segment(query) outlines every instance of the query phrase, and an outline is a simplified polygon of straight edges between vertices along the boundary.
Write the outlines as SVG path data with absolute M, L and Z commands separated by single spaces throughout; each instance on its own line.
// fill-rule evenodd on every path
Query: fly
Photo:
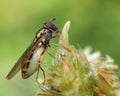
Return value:
M 52 35 L 54 31 L 57 35 L 59 31 L 58 32 L 57 28 L 53 23 L 53 21 L 56 19 L 51 19 L 49 22 L 45 23 L 44 22 L 43 28 L 42 28 L 37 32 L 35 37 L 33 41 L 26 50 L 21 56 L 11 70 L 8 74 L 6 78 L 9 80 L 10 79 L 15 76 L 20 69 L 21 69 L 22 77 L 23 79 L 27 79 L 28 78 L 34 73 L 38 70 L 38 72 L 40 67 L 42 69 L 41 66 L 40 66 L 44 55 L 44 53 L 48 47 L 49 46 L 49 42 L 53 37 Z

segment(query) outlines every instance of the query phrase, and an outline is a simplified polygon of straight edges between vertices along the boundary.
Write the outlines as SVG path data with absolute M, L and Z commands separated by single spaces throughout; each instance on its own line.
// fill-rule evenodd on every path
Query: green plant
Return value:
M 90 47 L 86 47 L 85 49 L 77 49 L 72 45 L 69 44 L 68 33 L 69 28 L 70 24 L 70 21 L 68 21 L 64 26 L 62 33 L 59 40 L 59 45 L 54 58 L 52 62 L 48 66 L 46 69 L 46 73 L 45 80 L 44 82 L 40 77 L 37 81 L 43 91 L 44 92 L 36 95 L 39 96 L 117 96 L 115 92 L 115 90 L 118 86 L 118 81 L 117 83 L 118 78 L 117 77 L 113 71 L 113 69 L 117 68 L 117 65 L 114 64 L 114 60 L 109 56 L 106 56 L 103 60 L 101 57 L 100 52 L 97 52 L 91 53 L 91 51 Z

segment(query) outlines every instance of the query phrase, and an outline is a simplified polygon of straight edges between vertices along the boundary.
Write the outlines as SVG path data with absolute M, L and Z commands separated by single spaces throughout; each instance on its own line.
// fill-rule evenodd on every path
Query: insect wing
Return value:
M 6 79 L 10 80 L 13 76 L 14 77 L 21 68 L 21 65 L 23 60 L 26 56 L 26 52 L 27 54 L 32 47 L 33 47 L 33 42 L 26 50 L 18 60 L 11 70 L 6 77 Z

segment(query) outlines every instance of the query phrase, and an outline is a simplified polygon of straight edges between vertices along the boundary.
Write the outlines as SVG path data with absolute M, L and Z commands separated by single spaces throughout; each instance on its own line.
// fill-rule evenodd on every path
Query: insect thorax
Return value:
M 46 47 L 48 44 L 49 46 L 49 42 L 52 37 L 52 33 L 49 29 L 43 28 L 38 31 L 34 40 L 34 42 L 38 42 L 43 44 L 42 45 Z

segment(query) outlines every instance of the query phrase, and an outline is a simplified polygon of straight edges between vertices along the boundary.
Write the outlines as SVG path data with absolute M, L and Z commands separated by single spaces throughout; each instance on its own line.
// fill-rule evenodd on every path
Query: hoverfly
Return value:
M 58 31 L 56 26 L 53 23 L 53 21 L 56 19 L 50 19 L 50 21 L 46 23 L 44 23 L 43 28 L 39 29 L 33 41 L 22 55 L 18 60 L 11 70 L 6 77 L 8 80 L 12 78 L 12 77 L 16 75 L 16 74 L 21 68 L 22 77 L 23 79 L 27 79 L 29 77 L 38 70 L 39 70 L 40 67 L 42 70 L 43 72 L 43 70 L 40 65 L 45 52 L 49 45 L 49 41 L 51 40 L 53 36 L 52 35 L 54 31 L 57 35 L 60 31 Z

